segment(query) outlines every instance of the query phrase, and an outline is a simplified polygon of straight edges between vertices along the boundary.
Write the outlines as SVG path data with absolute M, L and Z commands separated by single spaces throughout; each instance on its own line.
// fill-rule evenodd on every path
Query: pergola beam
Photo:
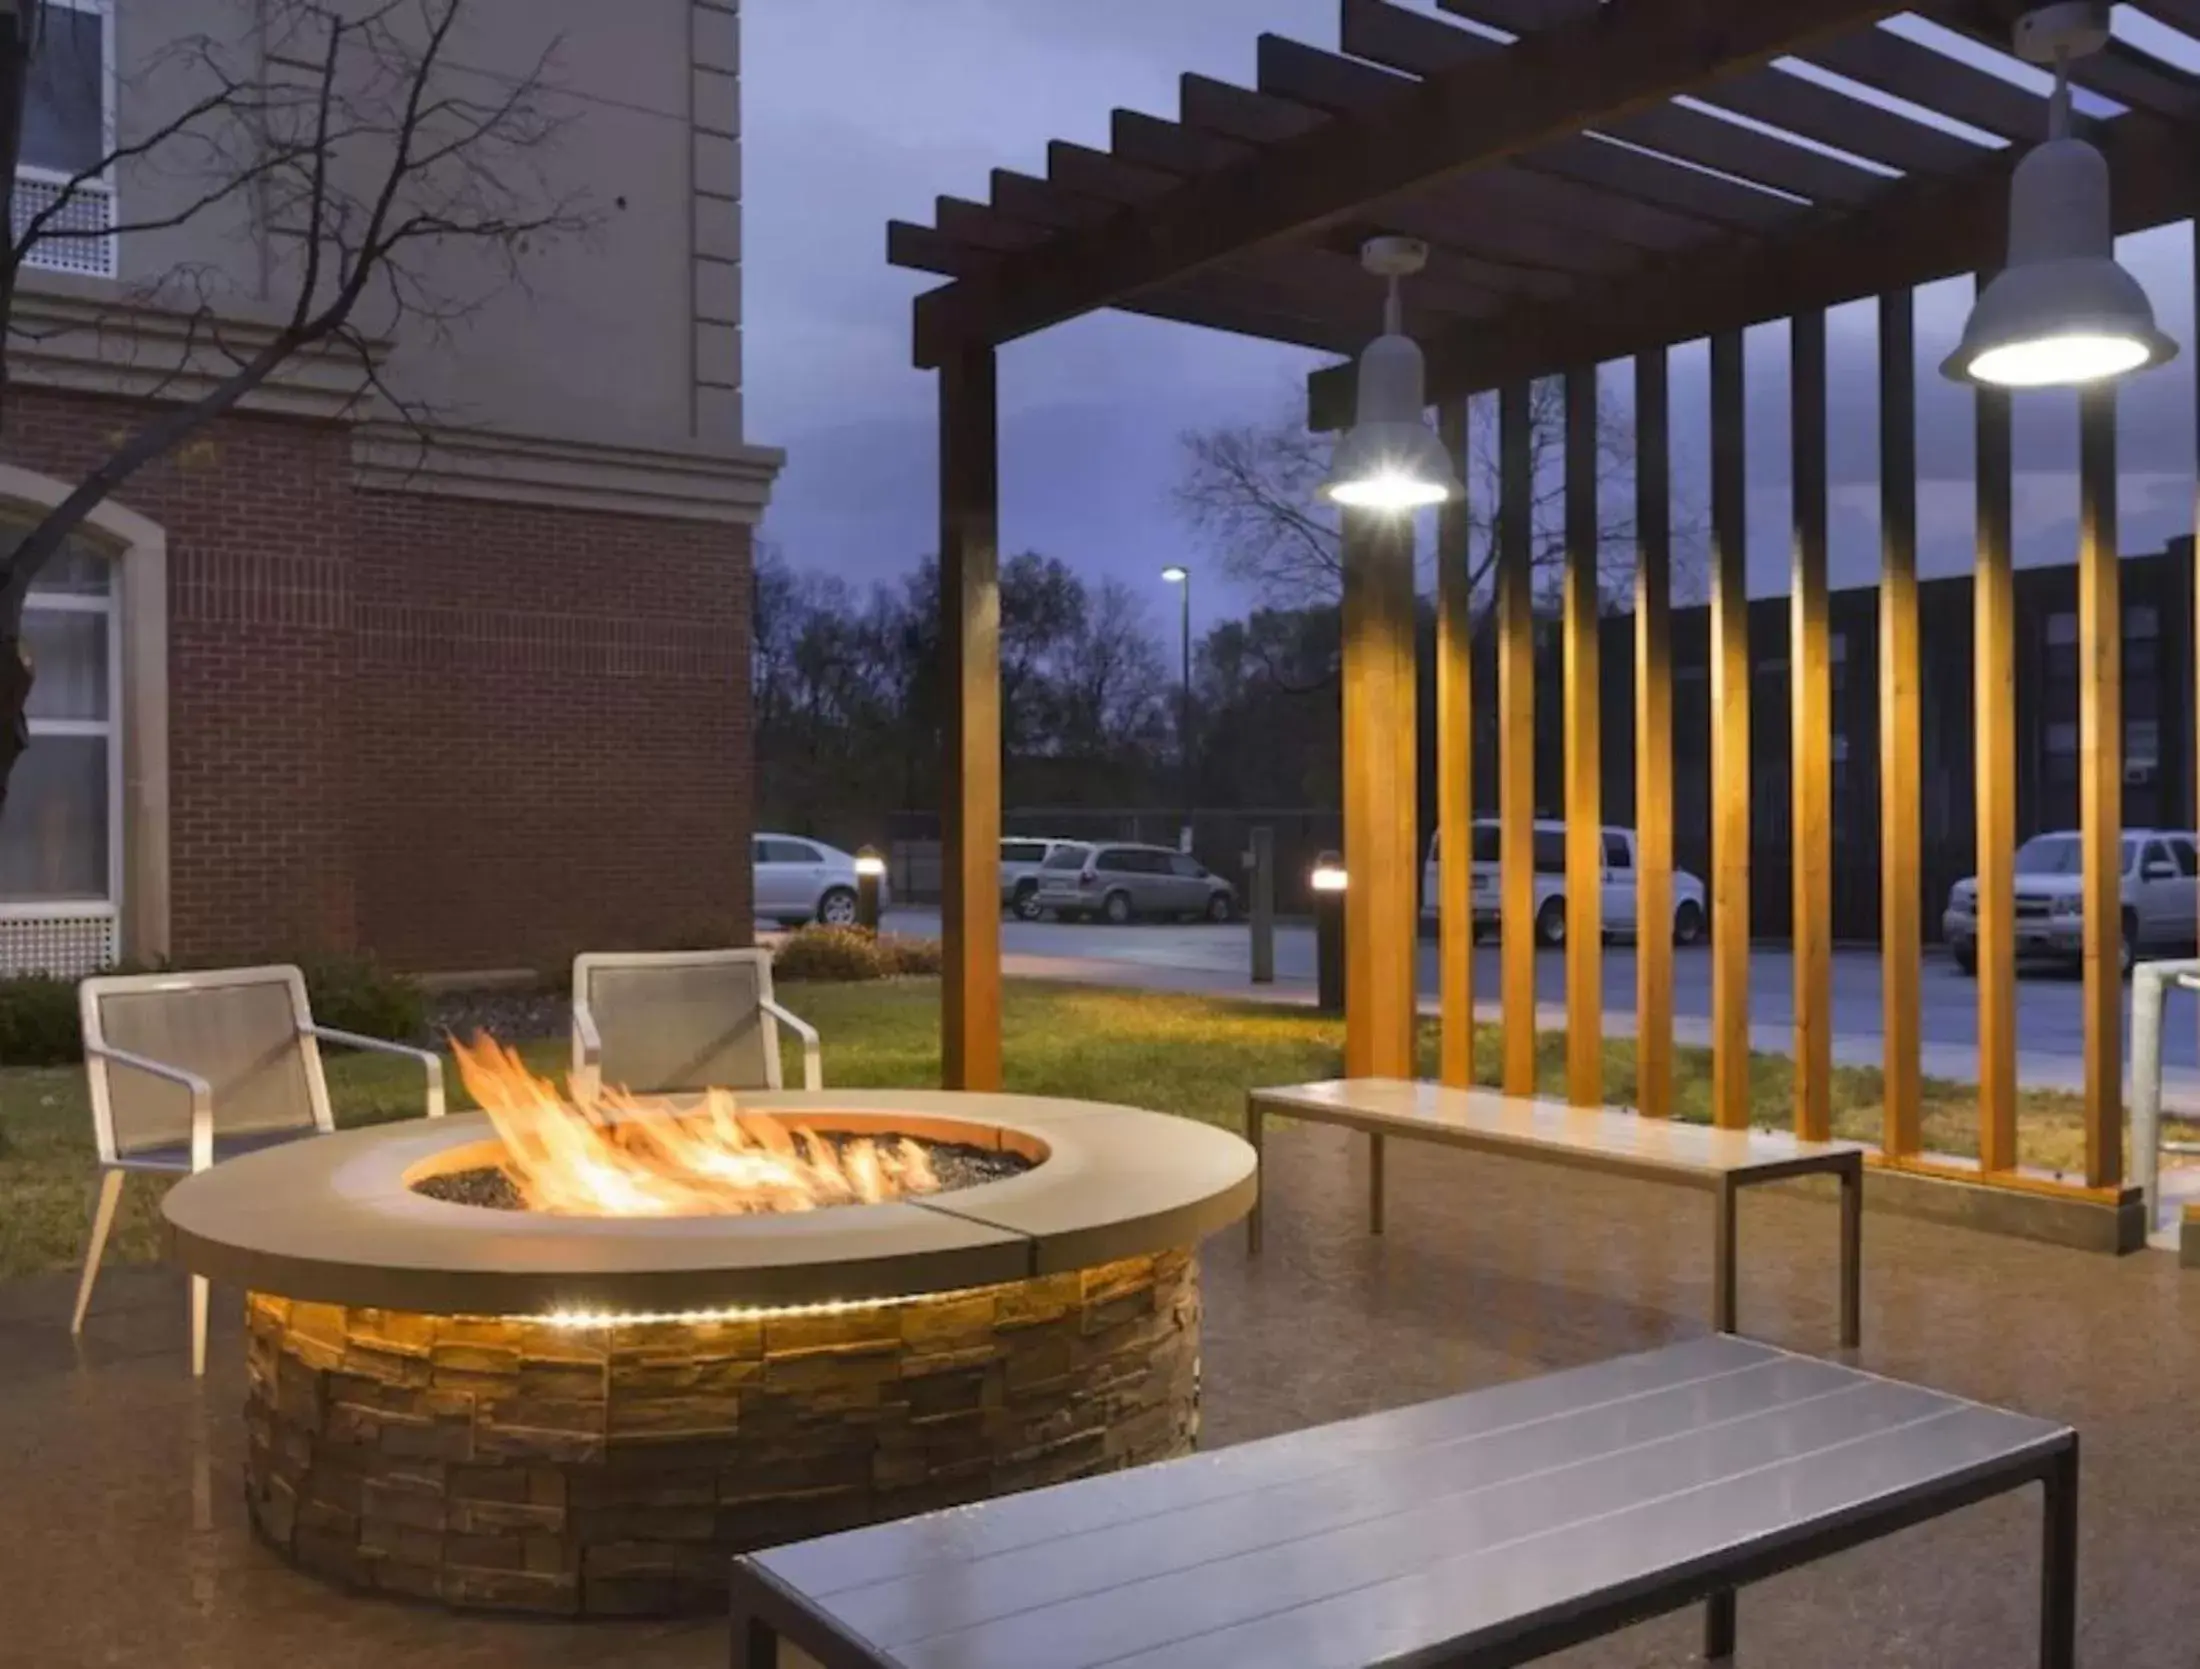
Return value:
M 1900 9 L 1881 0 L 1671 0 L 1668 4 L 1603 7 L 1524 40 L 1499 56 L 1463 63 L 1365 116 L 1339 119 L 1214 174 L 1188 180 L 1160 201 L 1082 232 L 1067 234 L 918 298 L 915 362 L 933 368 L 963 344 L 1007 342 L 1247 251 L 1324 228 L 1387 196 L 1503 158 L 1753 66 Z
M 1852 213 L 1822 211 L 1776 239 L 1723 242 L 1716 250 L 1651 263 L 1611 287 L 1600 306 L 1588 290 L 1562 302 L 1517 307 L 1506 314 L 1503 330 L 1459 330 L 1427 343 L 1429 397 L 1439 401 L 1554 372 L 1584 359 L 1598 362 L 1939 279 L 2001 262 L 2009 175 L 2023 151 L 2013 146 L 1959 177 L 1911 178 L 1894 184 L 1876 204 Z M 2115 184 L 2111 207 L 2117 232 L 2135 231 L 2188 215 L 2200 197 L 2200 155 L 2184 131 L 2123 117 L 2100 127 L 2094 137 L 2109 162 Z M 1311 424 L 1320 430 L 1340 427 L 1351 418 L 1350 367 L 1315 372 L 1309 383 Z

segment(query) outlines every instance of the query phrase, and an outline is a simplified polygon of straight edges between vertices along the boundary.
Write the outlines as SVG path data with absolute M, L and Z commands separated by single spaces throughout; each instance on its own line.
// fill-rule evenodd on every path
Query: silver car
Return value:
M 853 855 L 808 838 L 760 833 L 752 837 L 753 910 L 756 917 L 792 927 L 816 920 L 830 925 L 850 925 L 856 921 L 858 886 Z M 879 878 L 881 908 L 887 903 L 887 881 Z
M 2122 962 L 2127 973 L 2139 956 L 2191 949 L 2200 917 L 2200 844 L 2189 832 L 2140 829 L 2124 833 L 2119 889 L 2122 905 Z M 2076 831 L 2041 834 L 2022 844 L 2014 858 L 2015 951 L 2020 959 L 2077 960 L 2083 951 L 2082 842 Z M 1957 966 L 1967 974 L 1977 968 L 1977 882 L 1969 877 L 1955 884 L 1943 917 L 1943 932 Z
M 1065 845 L 1047 858 L 1041 866 L 1037 905 L 1068 922 L 1095 917 L 1120 925 L 1138 918 L 1203 918 L 1218 922 L 1229 921 L 1235 910 L 1235 888 L 1188 855 L 1167 848 L 1125 843 Z
M 1000 884 L 1002 905 L 1024 920 L 1037 920 L 1044 912 L 1037 900 L 1042 865 L 1055 851 L 1076 843 L 1052 837 L 1005 837 L 1000 844 Z

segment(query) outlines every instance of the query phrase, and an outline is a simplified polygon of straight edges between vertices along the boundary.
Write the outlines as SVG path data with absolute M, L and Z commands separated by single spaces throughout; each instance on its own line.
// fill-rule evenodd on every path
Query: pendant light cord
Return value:
M 1403 335 L 1401 281 L 1396 274 L 1388 276 L 1384 313 L 1384 330 L 1386 335 Z
M 2066 48 L 2057 46 L 2054 57 L 2054 84 L 2049 103 L 2049 140 L 2060 140 L 2070 137 L 2072 117 L 2072 93 L 2069 75 L 2069 54 Z

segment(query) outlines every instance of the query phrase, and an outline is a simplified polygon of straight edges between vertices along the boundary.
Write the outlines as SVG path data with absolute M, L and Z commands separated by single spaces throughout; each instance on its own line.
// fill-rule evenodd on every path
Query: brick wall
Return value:
M 555 967 L 577 949 L 739 942 L 748 931 L 750 768 L 746 528 L 353 490 L 345 429 L 284 419 L 234 418 L 134 478 L 117 500 L 165 527 L 169 542 L 173 954 L 185 961 L 362 948 L 404 968 Z M 82 475 L 138 413 L 124 402 L 32 391 L 14 394 L 1 458 L 66 480 Z

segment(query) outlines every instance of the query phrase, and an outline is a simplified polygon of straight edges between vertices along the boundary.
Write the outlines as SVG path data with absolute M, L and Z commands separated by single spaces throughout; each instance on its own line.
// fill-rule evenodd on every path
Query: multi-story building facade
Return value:
M 415 970 L 545 967 L 583 946 L 726 942 L 748 932 L 748 610 L 751 538 L 781 457 L 745 441 L 741 399 L 739 51 L 736 0 L 464 0 L 449 73 L 469 97 L 522 83 L 546 50 L 555 136 L 522 159 L 588 226 L 522 249 L 517 282 L 451 285 L 471 302 L 440 328 L 398 317 L 373 347 L 380 389 L 364 387 L 358 352 L 333 348 L 292 358 L 240 407 L 122 485 L 32 592 L 25 625 L 36 672 L 30 741 L 0 818 L 0 965 L 77 972 L 103 962 L 363 951 Z M 191 398 L 278 327 L 297 287 L 280 213 L 249 189 L 199 207 L 206 180 L 162 147 L 107 170 L 68 209 L 72 238 L 39 246 L 17 302 L 0 470 L 0 520 L 35 519 L 163 404 Z M 202 34 L 273 78 L 303 73 L 269 23 L 283 0 L 51 0 L 14 204 L 18 225 L 67 180 L 174 109 L 179 44 Z

